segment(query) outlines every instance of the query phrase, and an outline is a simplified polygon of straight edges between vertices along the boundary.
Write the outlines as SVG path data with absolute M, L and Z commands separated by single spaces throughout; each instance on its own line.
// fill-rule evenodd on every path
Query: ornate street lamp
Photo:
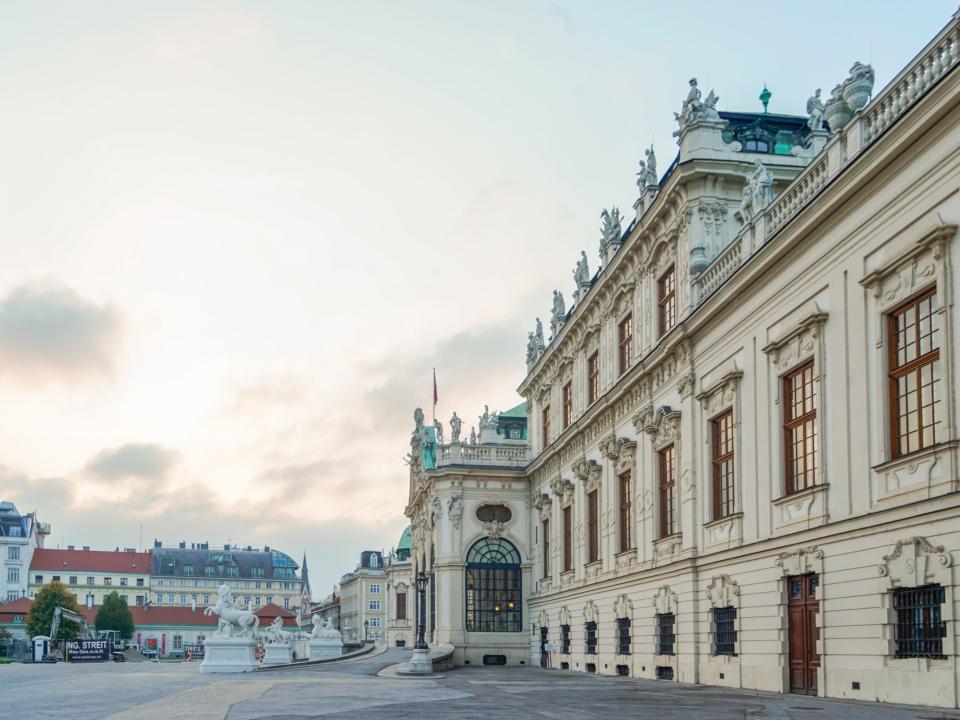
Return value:
M 428 650 L 429 648 L 425 640 L 426 608 L 426 590 L 429 580 L 428 575 L 421 571 L 416 575 L 416 583 L 418 595 L 419 612 L 418 613 L 418 625 L 415 649 L 420 650 Z
M 429 580 L 428 575 L 424 572 L 418 572 L 415 578 L 419 606 L 417 616 L 417 638 L 408 667 L 408 673 L 415 675 L 432 675 L 432 662 L 429 656 L 429 649 L 424 636 L 426 622 L 425 618 L 426 606 L 426 590 Z
M 368 636 L 369 620 L 364 620 L 364 643 L 368 642 Z

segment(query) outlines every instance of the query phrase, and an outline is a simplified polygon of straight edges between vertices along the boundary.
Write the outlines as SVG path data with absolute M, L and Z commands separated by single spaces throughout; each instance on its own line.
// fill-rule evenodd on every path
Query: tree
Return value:
M 77 604 L 76 596 L 72 593 L 60 582 L 50 582 L 43 586 L 37 593 L 32 603 L 28 617 L 27 628 L 29 637 L 40 635 L 49 636 L 55 607 L 63 607 L 81 613 L 83 609 Z M 81 630 L 76 623 L 68 621 L 62 621 L 55 639 L 75 639 Z
M 6 628 L 0 627 L 0 640 L 4 639 L 8 639 L 12 637 L 12 635 Z
M 95 624 L 97 631 L 108 630 L 117 630 L 121 638 L 128 639 L 132 638 L 134 631 L 134 624 L 131 612 L 127 604 L 115 590 L 105 596 L 104 600 L 96 615 Z

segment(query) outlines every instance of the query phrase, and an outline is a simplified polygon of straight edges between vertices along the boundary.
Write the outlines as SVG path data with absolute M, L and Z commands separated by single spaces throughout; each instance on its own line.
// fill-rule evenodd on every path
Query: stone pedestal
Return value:
M 309 640 L 308 644 L 309 656 L 309 660 L 315 660 L 340 657 L 343 653 L 342 648 L 343 644 L 341 639 L 330 639 L 318 638 Z
M 293 649 L 291 643 L 287 642 L 285 643 L 271 643 L 264 646 L 265 653 L 263 663 L 265 665 L 271 665 L 288 664 L 293 662 Z
M 432 675 L 433 669 L 432 662 L 430 658 L 428 649 L 414 649 L 408 667 L 408 673 L 418 675 Z
M 259 664 L 254 653 L 255 643 L 254 639 L 249 637 L 233 637 L 229 638 L 213 637 L 206 640 L 204 647 L 205 654 L 203 662 L 200 667 L 201 673 L 233 673 L 250 672 L 256 670 Z

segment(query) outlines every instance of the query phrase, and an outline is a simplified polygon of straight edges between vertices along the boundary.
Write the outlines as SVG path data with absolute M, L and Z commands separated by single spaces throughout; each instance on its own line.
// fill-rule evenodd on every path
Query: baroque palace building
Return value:
M 885 88 L 873 95 L 873 70 L 858 63 L 823 103 L 815 92 L 804 117 L 720 111 L 713 91 L 704 98 L 694 79 L 678 116 L 679 154 L 661 176 L 651 147 L 639 174 L 635 217 L 622 232 L 617 210 L 605 211 L 599 270 L 591 275 L 584 254 L 577 265 L 572 308 L 556 292 L 548 342 L 538 321 L 528 343 L 523 411 L 481 416 L 479 439 L 464 442 L 456 418 L 447 440 L 417 412 L 410 446 L 411 572 L 429 575 L 424 616 L 428 642 L 454 645 L 457 663 L 540 664 L 542 648 L 551 648 L 555 668 L 816 695 L 956 707 L 960 696 L 955 558 L 960 559 L 958 440 L 957 229 L 960 224 L 960 17 L 956 16 Z

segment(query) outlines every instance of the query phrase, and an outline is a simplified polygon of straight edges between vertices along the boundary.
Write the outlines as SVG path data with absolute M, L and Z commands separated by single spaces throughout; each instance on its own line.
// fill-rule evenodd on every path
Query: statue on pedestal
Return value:
M 204 609 L 204 615 L 218 615 L 218 628 L 214 635 L 215 637 L 230 638 L 235 636 L 252 638 L 259 624 L 259 618 L 250 611 L 237 608 L 228 585 L 222 584 L 218 587 L 217 603 Z
M 706 99 L 701 102 L 701 96 L 696 77 L 689 80 L 690 89 L 684 102 L 680 113 L 674 113 L 679 128 L 674 133 L 674 137 L 679 137 L 690 124 L 703 121 L 716 121 L 720 119 L 716 107 L 719 98 L 712 89 Z
M 585 251 L 581 251 L 581 257 L 577 263 L 573 274 L 576 287 L 579 287 L 590 284 L 590 276 L 587 257 Z
M 462 422 L 455 411 L 450 421 L 451 431 L 451 443 L 460 443 L 460 438 L 461 428 Z
M 439 444 L 444 444 L 444 431 L 442 423 L 438 420 L 434 420 L 434 425 L 437 442 Z
M 809 115 L 807 124 L 811 131 L 822 130 L 825 112 L 825 106 L 821 99 L 821 89 L 817 88 L 813 96 L 808 99 L 806 106 L 806 111 Z

